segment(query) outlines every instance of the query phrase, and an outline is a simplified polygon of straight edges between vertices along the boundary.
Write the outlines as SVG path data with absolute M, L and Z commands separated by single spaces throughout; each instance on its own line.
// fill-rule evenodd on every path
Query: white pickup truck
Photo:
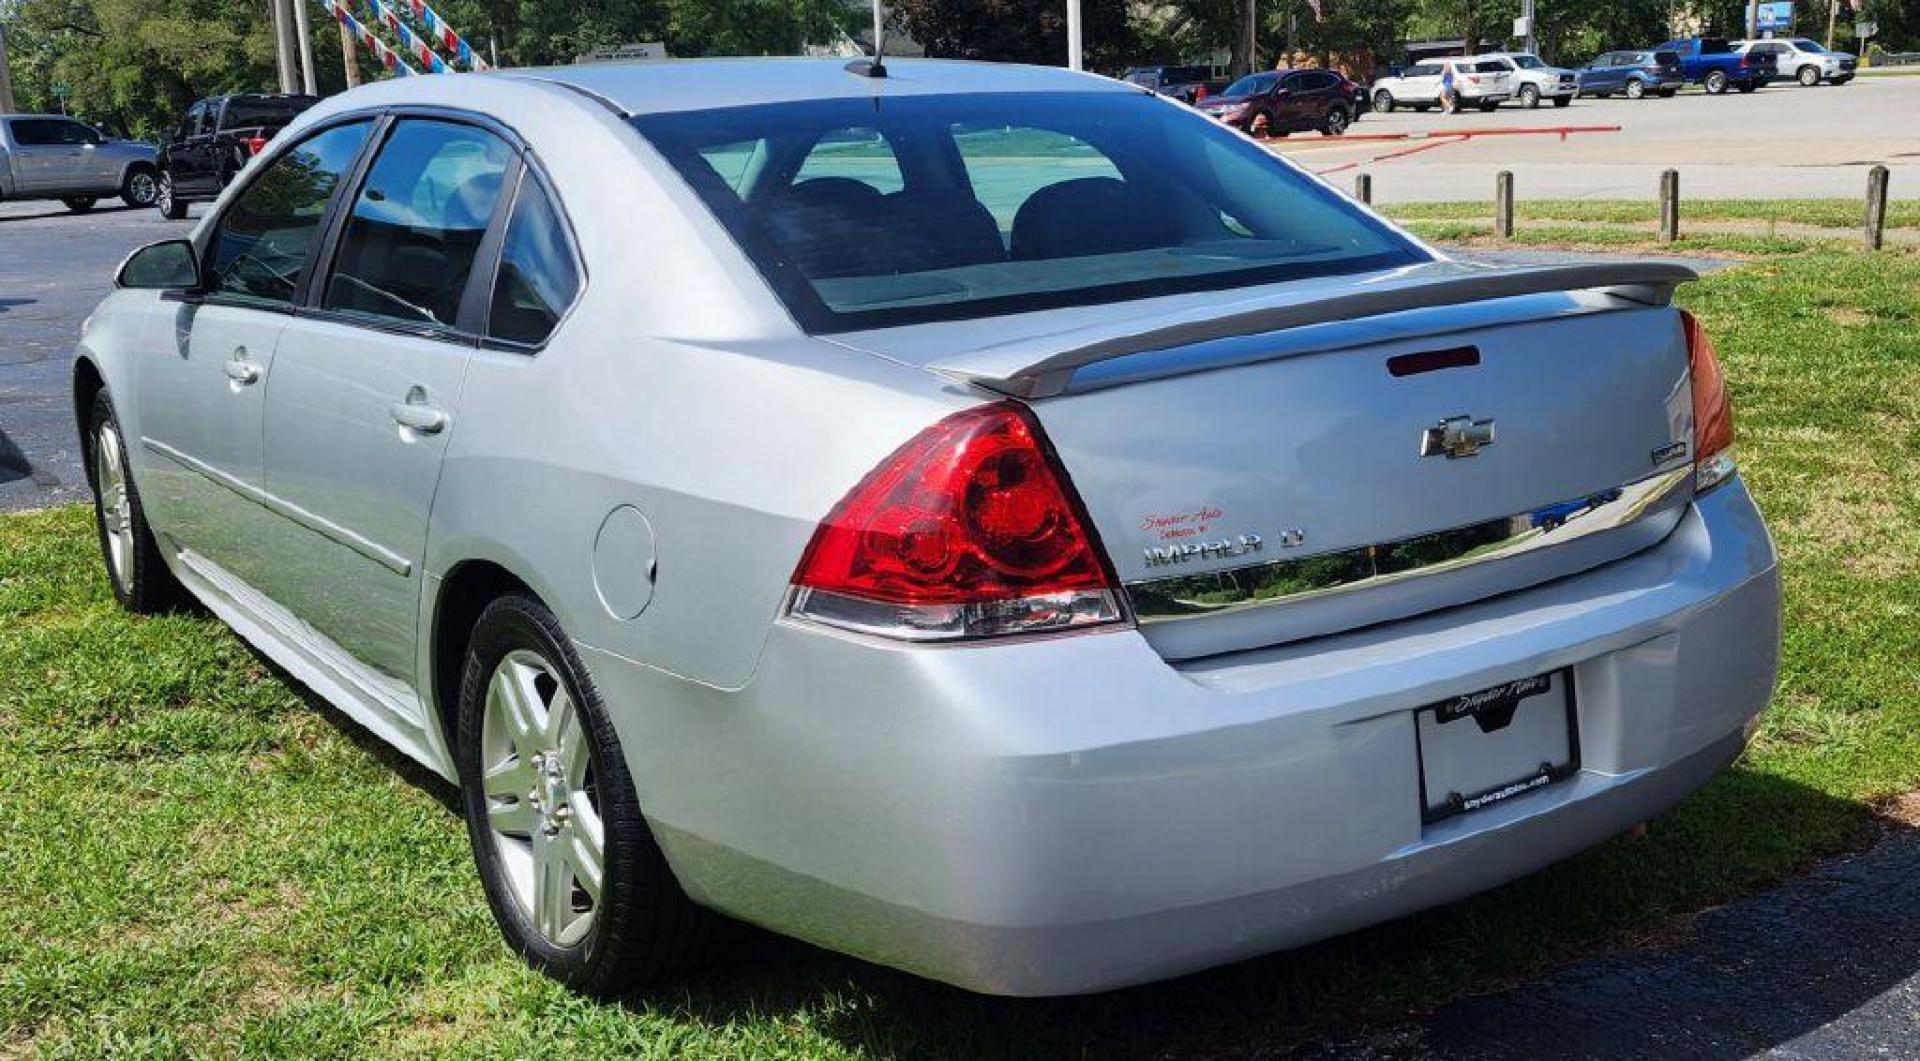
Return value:
M 0 115 L 0 200 L 28 199 L 59 200 L 75 213 L 90 210 L 101 197 L 118 196 L 130 207 L 152 206 L 158 190 L 155 146 L 146 143 L 109 138 L 95 128 L 63 115 L 15 115 Z

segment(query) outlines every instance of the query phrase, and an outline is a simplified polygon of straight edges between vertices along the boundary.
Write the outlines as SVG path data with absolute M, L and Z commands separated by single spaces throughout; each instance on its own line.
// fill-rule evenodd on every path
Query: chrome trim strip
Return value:
M 335 542 L 385 567 L 403 577 L 410 577 L 413 565 L 410 560 L 320 516 L 307 511 L 158 440 L 143 436 L 140 441 L 145 448 L 199 474 L 234 493 Z
M 1358 591 L 1498 561 L 1537 548 L 1554 546 L 1629 525 L 1661 509 L 1692 483 L 1694 466 L 1690 462 L 1614 489 L 1504 517 L 1402 539 L 1220 570 L 1129 582 L 1125 585 L 1138 623 L 1145 624 L 1183 620 Z

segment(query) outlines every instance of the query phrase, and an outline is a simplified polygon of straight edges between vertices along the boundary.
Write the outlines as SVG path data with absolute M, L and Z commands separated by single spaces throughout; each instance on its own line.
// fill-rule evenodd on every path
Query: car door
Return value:
M 282 335 L 265 407 L 265 476 L 282 516 L 270 540 L 281 561 L 271 592 L 288 609 L 384 681 L 412 684 L 428 516 L 447 442 L 456 426 L 461 388 L 484 309 L 485 292 L 469 281 L 521 163 L 503 136 L 480 124 L 440 115 L 394 120 L 339 224 L 330 267 L 306 310 Z M 408 697 L 392 697 L 390 705 L 407 710 Z
M 58 122 L 57 137 L 61 142 L 72 146 L 75 150 L 66 186 L 70 188 L 98 191 L 117 191 L 119 183 L 118 163 L 111 153 L 99 150 L 104 138 L 97 129 L 78 121 L 63 119 Z
M 140 485 L 154 525 L 178 542 L 256 586 L 277 561 L 263 546 L 266 519 L 261 418 L 265 385 L 272 374 L 278 342 L 312 267 L 324 219 L 337 189 L 368 139 L 373 123 L 366 118 L 326 128 L 302 140 L 265 167 L 199 237 L 204 290 L 161 301 L 147 353 L 137 360 L 134 398 L 140 442 L 150 470 Z
M 1615 53 L 1608 53 L 1595 59 L 1590 72 L 1590 85 L 1592 90 L 1605 93 L 1619 92 L 1624 88 L 1625 68 L 1624 64 L 1632 59 L 1631 54 Z
M 78 148 L 61 143 L 57 135 L 57 123 L 53 120 L 37 118 L 13 118 L 9 120 L 9 130 L 13 142 L 12 161 L 17 187 L 21 193 L 44 193 L 63 189 L 62 174 L 76 159 Z
M 213 187 L 212 153 L 211 148 L 217 123 L 219 100 L 196 103 L 189 117 L 191 132 L 174 152 L 172 168 L 176 189 L 194 193 L 204 193 Z

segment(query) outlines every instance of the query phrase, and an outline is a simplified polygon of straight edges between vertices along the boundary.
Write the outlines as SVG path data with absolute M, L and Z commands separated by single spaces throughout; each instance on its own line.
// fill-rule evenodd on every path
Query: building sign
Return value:
M 1757 28 L 1758 32 L 1777 32 L 1790 30 L 1793 20 L 1793 4 L 1789 2 L 1770 2 L 1757 4 Z
M 664 42 L 640 42 L 600 48 L 578 55 L 575 60 L 576 64 L 668 59 Z

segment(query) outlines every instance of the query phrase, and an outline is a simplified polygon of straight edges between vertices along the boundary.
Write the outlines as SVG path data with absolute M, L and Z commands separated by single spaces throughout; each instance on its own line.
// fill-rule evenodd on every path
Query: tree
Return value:
M 1514 0 L 1421 0 L 1415 12 L 1415 26 L 1433 37 L 1464 37 L 1466 54 L 1474 54 L 1490 46 L 1504 43 L 1509 38 L 1512 21 L 1519 15 L 1519 4 Z
M 1066 59 L 1065 0 L 899 0 L 891 5 L 895 16 L 930 57 L 1063 65 Z M 1124 0 L 1083 0 L 1083 39 L 1088 66 L 1097 69 L 1114 69 L 1133 58 L 1134 39 Z

